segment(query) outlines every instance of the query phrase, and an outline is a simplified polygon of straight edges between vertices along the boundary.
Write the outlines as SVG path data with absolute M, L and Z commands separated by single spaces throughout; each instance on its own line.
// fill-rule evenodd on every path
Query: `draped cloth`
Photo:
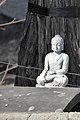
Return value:
M 45 79 L 46 81 L 45 85 L 54 86 L 66 86 L 68 83 L 68 79 L 66 75 L 66 74 L 68 70 L 69 60 L 69 56 L 67 54 L 63 53 L 59 54 L 52 52 L 48 54 L 47 54 L 45 58 L 44 70 L 42 72 L 38 78 L 38 80 L 42 80 Z
M 67 54 L 63 53 L 59 54 L 59 55 L 54 53 L 54 52 L 47 54 L 45 58 L 45 63 L 44 70 L 48 71 L 47 72 L 47 74 L 52 74 L 56 73 L 56 71 L 60 72 L 58 71 L 62 72 L 59 74 L 66 74 L 68 70 L 69 60 L 69 56 Z

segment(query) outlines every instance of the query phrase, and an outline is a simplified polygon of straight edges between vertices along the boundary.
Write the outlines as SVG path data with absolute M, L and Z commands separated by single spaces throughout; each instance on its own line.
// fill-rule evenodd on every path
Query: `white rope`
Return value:
M 0 71 L 0 75 L 4 73 L 3 79 L 7 74 L 7 72 L 17 67 L 20 67 L 30 69 L 42 70 L 44 69 L 32 67 L 28 67 L 20 65 L 15 64 L 11 64 L 7 62 L 0 62 L 0 63 L 5 64 L 7 65 L 6 70 L 1 72 Z M 18 77 L 24 79 L 34 80 L 35 82 L 35 79 L 33 78 L 26 77 L 18 75 L 12 74 L 10 72 L 10 75 L 15 75 L 13 76 Z M 80 74 L 74 73 L 72 73 L 68 72 L 67 74 L 78 76 L 80 76 Z M 79 87 L 79 85 L 67 84 L 74 87 Z M 0 85 L 1 85 L 4 79 L 2 80 Z M 9 68 L 10 65 L 11 65 L 13 66 Z M 8 72 L 8 74 L 9 74 L 9 73 Z
M 30 67 L 25 66 L 21 65 L 17 65 L 17 67 L 30 69 L 39 70 L 44 70 L 42 68 Z M 0 63 L 8 65 L 7 64 L 9 63 L 5 62 L 0 62 Z M 9 64 L 12 65 L 16 65 L 14 64 Z
M 67 74 L 76 76 L 80 76 L 80 74 L 76 73 L 72 73 L 68 72 Z
M 44 70 L 42 68 L 30 67 L 25 66 L 21 65 L 13 64 L 6 62 L 0 62 L 0 63 L 8 65 L 8 64 L 14 66 L 22 68 L 30 69 L 37 70 Z M 78 73 L 74 73 L 68 72 L 67 74 L 76 76 L 80 76 L 80 74 Z M 5 72 L 4 70 L 2 73 Z M 14 70 L 14 67 L 13 68 Z M 9 71 L 10 71 L 10 70 L 9 69 Z M 1 74 L 1 73 L 0 72 L 0 74 Z M 31 77 L 31 79 L 32 79 L 32 78 Z
M 15 75 L 13 76 L 18 77 L 24 79 L 35 80 L 34 78 L 26 77 L 18 75 L 12 74 L 9 75 Z

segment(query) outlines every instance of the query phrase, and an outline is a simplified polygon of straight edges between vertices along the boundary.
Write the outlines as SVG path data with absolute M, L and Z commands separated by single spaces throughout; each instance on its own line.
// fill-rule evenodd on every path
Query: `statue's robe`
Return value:
M 47 54 L 45 58 L 45 61 L 44 70 L 46 70 L 48 75 L 49 73 L 50 75 L 55 73 L 60 74 L 66 74 L 68 70 L 69 60 L 69 56 L 66 54 L 65 53 L 57 54 L 53 52 L 52 52 L 48 54 Z
M 64 53 L 58 54 L 54 52 L 50 52 L 52 53 L 47 54 L 45 58 L 45 62 L 44 69 L 40 75 L 40 77 L 38 77 L 38 81 L 39 80 L 45 79 L 46 80 L 46 84 L 44 85 L 48 84 L 47 85 L 55 86 L 53 85 L 60 86 L 66 86 L 68 83 L 68 79 L 66 75 L 66 74 L 68 70 L 69 60 L 69 56 L 68 55 Z

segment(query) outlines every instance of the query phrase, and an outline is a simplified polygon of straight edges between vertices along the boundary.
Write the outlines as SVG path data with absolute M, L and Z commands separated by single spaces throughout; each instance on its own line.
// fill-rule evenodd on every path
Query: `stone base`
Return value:
M 44 86 L 42 85 L 36 84 L 36 87 L 41 88 L 65 88 L 63 87 L 57 86 L 53 86 L 49 85 L 49 82 L 47 85 L 47 82 Z

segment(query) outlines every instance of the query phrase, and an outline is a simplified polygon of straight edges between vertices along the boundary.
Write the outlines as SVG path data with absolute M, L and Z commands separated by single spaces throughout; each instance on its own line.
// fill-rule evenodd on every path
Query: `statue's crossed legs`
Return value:
M 39 84 L 35 86 L 39 86 L 38 85 L 40 86 L 44 86 L 47 87 L 45 86 L 49 87 L 47 86 L 51 87 L 49 86 L 53 87 L 57 86 L 55 87 L 65 87 L 68 83 L 68 79 L 66 75 L 47 75 L 44 80 L 40 75 L 37 79 L 37 83 Z

